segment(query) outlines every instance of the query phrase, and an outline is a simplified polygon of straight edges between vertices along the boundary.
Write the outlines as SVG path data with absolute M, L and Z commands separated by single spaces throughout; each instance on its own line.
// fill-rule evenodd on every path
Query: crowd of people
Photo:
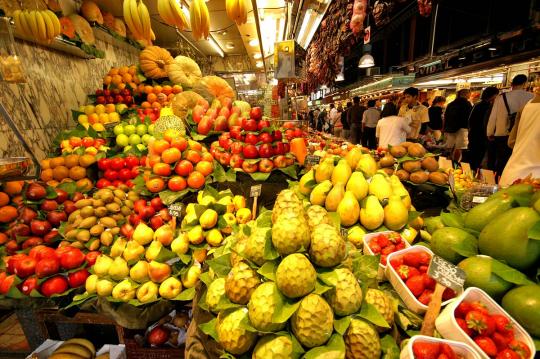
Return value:
M 510 90 L 501 93 L 496 87 L 487 87 L 483 90 L 479 101 L 473 104 L 470 99 L 472 92 L 468 89 L 462 89 L 458 91 L 454 100 L 447 104 L 445 97 L 437 96 L 431 100 L 431 105 L 427 102 L 419 103 L 419 89 L 412 87 L 405 89 L 400 96 L 391 96 L 383 106 L 381 100 L 371 99 L 366 102 L 361 102 L 359 97 L 354 97 L 346 106 L 330 104 L 329 108 L 313 109 L 309 113 L 310 126 L 318 131 L 326 132 L 371 149 L 382 148 L 399 144 L 405 141 L 418 142 L 426 135 L 440 143 L 440 149 L 454 161 L 468 162 L 473 170 L 484 168 L 489 169 L 502 176 L 501 181 L 507 181 L 511 178 L 525 177 L 530 173 L 535 177 L 540 177 L 540 91 L 531 92 L 526 90 L 528 80 L 527 76 L 520 74 L 513 77 Z

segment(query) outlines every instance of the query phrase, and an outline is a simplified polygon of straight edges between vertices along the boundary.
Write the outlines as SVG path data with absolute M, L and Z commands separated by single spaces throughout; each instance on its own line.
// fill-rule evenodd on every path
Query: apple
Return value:
M 276 142 L 273 147 L 273 153 L 276 155 L 284 155 L 285 153 L 285 144 L 282 142 Z
M 155 211 L 158 211 L 164 208 L 166 208 L 165 207 L 160 197 L 155 197 L 150 200 L 150 204 Z
M 296 138 L 303 137 L 304 133 L 303 132 L 300 128 L 296 128 L 295 130 L 294 128 L 294 137 Z
M 226 131 L 228 127 L 228 122 L 226 117 L 224 116 L 219 116 L 215 119 L 214 124 L 214 131 Z
M 230 135 L 231 134 L 225 133 L 219 137 L 219 141 L 218 142 L 219 146 L 223 148 L 224 150 L 228 151 L 233 141 L 231 140 Z
M 231 154 L 229 165 L 234 168 L 241 168 L 244 161 L 244 160 L 241 154 L 236 153 L 232 155 Z
M 282 155 L 279 155 L 275 157 L 273 161 L 275 167 L 279 168 L 283 168 L 287 166 L 287 161 L 286 157 Z
M 47 257 L 49 258 L 44 258 L 38 261 L 35 268 L 35 272 L 38 278 L 42 278 L 50 276 L 57 273 L 60 269 L 60 263 L 58 259 L 51 257 Z
M 215 108 L 211 108 L 207 110 L 205 116 L 208 116 L 210 119 L 215 120 L 217 116 L 217 109 Z
M 17 236 L 22 237 L 26 237 L 30 235 L 31 231 L 30 227 L 28 225 L 21 223 L 16 223 L 12 225 L 10 225 L 10 232 L 12 239 L 16 239 Z M 40 221 L 43 222 L 47 222 L 45 221 Z M 32 222 L 36 220 L 32 220 Z
M 57 241 L 60 237 L 59 231 L 55 229 L 53 229 L 43 237 L 44 242 L 48 244 L 51 244 Z
M 55 201 L 59 204 L 63 204 L 69 198 L 69 194 L 65 191 L 61 189 L 57 188 L 55 188 L 55 193 L 56 191 L 57 196 L 55 199 Z
M 19 218 L 24 224 L 30 224 L 32 220 L 36 218 L 38 214 L 37 213 L 37 212 L 32 209 L 28 207 L 23 207 L 20 213 Z
M 151 280 L 156 283 L 161 283 L 171 275 L 171 269 L 169 265 L 165 263 L 160 263 L 154 260 L 149 263 L 148 270 L 148 275 L 150 279 Z
M 192 117 L 193 121 L 197 124 L 201 121 L 202 117 L 203 116 L 205 112 L 204 108 L 200 105 L 197 105 L 193 108 L 192 113 Z
M 222 107 L 218 113 L 218 117 L 221 116 L 222 116 L 227 119 L 230 116 L 231 112 L 229 108 L 227 107 Z
M 51 225 L 48 221 L 35 219 L 31 221 L 30 226 L 31 231 L 34 235 L 38 236 L 42 236 L 46 234 L 51 231 L 52 227 Z
M 110 96 L 105 96 L 106 102 L 107 103 L 115 103 L 115 98 L 113 96 L 109 95 Z
M 156 210 L 151 206 L 145 206 L 142 210 L 140 214 L 143 219 L 148 219 L 154 216 L 156 212 Z
M 46 219 L 52 226 L 56 228 L 60 227 L 61 222 L 66 222 L 68 218 L 67 214 L 63 211 L 50 211 L 52 212 L 47 213 Z
M 259 142 L 259 137 L 255 134 L 251 133 L 247 133 L 245 137 L 245 143 L 255 145 Z
M 29 277 L 31 278 L 28 278 L 23 282 L 19 285 L 19 290 L 24 294 L 28 296 L 29 296 L 34 289 L 39 290 L 38 278 L 34 277 Z
M 231 109 L 231 112 L 240 115 L 242 111 L 240 107 L 233 105 Z
M 258 150 L 259 154 L 259 157 L 264 158 L 269 158 L 273 156 L 273 152 L 272 145 L 267 143 L 260 145 Z
M 286 154 L 290 152 L 290 144 L 288 143 L 284 143 L 284 147 L 285 153 Z
M 158 325 L 150 331 L 147 338 L 148 342 L 152 345 L 159 346 L 165 344 L 169 339 L 170 334 L 170 330 L 166 328 L 161 325 Z
M 46 194 L 46 189 L 41 185 L 35 182 L 31 182 L 28 186 L 25 194 L 27 199 L 33 201 L 38 201 L 46 197 L 47 193 Z
M 247 161 L 244 161 L 242 164 L 242 168 L 244 172 L 249 173 L 253 173 L 257 171 L 258 167 L 257 163 L 251 163 Z
M 273 161 L 267 158 L 264 158 L 259 161 L 258 166 L 260 172 L 267 173 L 271 172 L 274 166 L 274 165 Z
M 167 208 L 164 208 L 160 210 L 157 215 L 162 218 L 164 222 L 168 222 L 168 221 L 172 220 L 172 217 L 169 212 Z
M 68 274 L 68 282 L 70 287 L 72 288 L 76 288 L 84 285 L 86 281 L 86 280 L 90 275 L 90 274 L 87 269 L 81 269 L 81 270 L 74 272 Z
M 214 121 L 212 118 L 207 115 L 205 115 L 198 124 L 197 127 L 197 131 L 199 134 L 206 135 L 211 131 L 213 127 Z
M 70 247 L 70 250 L 62 254 L 60 260 L 61 266 L 65 269 L 70 270 L 81 266 L 85 259 L 85 256 L 79 248 Z
M 68 289 L 68 282 L 65 277 L 61 276 L 56 276 L 44 281 L 41 285 L 41 294 L 47 297 L 50 297 L 55 294 L 60 294 L 64 292 Z
M 155 232 L 153 238 L 154 241 L 158 241 L 164 245 L 165 246 L 169 246 L 172 241 L 173 241 L 174 237 L 174 231 L 170 225 L 166 224 L 164 225 L 159 227 Z
M 11 240 L 5 243 L 5 247 L 8 253 L 8 254 L 12 254 L 18 250 L 20 249 L 20 247 L 17 242 L 16 240 Z
M 295 160 L 295 158 L 293 157 L 287 157 L 286 155 L 287 166 L 290 166 L 294 164 Z
M 50 258 L 56 258 L 55 250 L 52 248 L 48 247 L 44 245 L 39 245 L 34 247 L 29 251 L 28 256 L 31 258 L 35 259 L 36 261 L 40 261 L 41 259 Z
M 155 231 L 156 230 L 162 226 L 164 222 L 164 220 L 158 215 L 159 216 L 154 216 L 149 220 L 149 224 L 151 228 Z
M 266 119 L 262 119 L 262 120 L 258 122 L 258 130 L 261 131 L 262 129 L 270 127 L 270 122 Z
M 157 299 L 158 289 L 158 285 L 153 282 L 149 281 L 144 283 L 137 289 L 136 296 L 137 298 L 140 302 L 145 303 L 153 301 Z
M 234 113 L 231 113 L 227 120 L 229 129 L 233 127 L 234 126 L 241 126 L 241 122 L 239 118 L 239 115 L 240 114 L 232 112 Z
M 167 299 L 172 299 L 179 295 L 182 290 L 182 285 L 180 281 L 176 278 L 174 277 L 169 277 L 160 284 L 159 289 L 159 295 L 164 298 Z
M 240 126 L 234 126 L 230 127 L 229 131 L 231 138 L 235 139 L 239 141 L 243 140 L 242 129 L 242 127 Z
M 259 135 L 259 141 L 262 141 L 264 143 L 271 143 L 273 142 L 273 138 L 271 134 L 266 132 L 264 132 Z
M 17 275 L 14 274 L 7 276 L 2 280 L 0 282 L 0 294 L 4 295 L 7 294 L 15 282 L 16 276 Z
M 242 142 L 238 142 L 234 141 L 230 146 L 230 150 L 232 154 L 242 154 L 244 145 Z
M 246 131 L 257 131 L 257 123 L 255 119 L 246 119 L 246 120 L 242 122 L 242 128 Z
M 17 262 L 26 258 L 28 257 L 24 254 L 20 253 L 7 257 L 6 260 L 6 271 L 11 274 L 15 273 L 15 269 Z
M 225 166 L 229 166 L 231 157 L 231 154 L 227 152 L 223 152 L 219 158 L 219 161 L 221 165 Z
M 54 200 L 45 199 L 42 203 L 40 207 L 41 210 L 44 211 L 53 211 L 57 209 L 58 207 L 58 203 Z
M 249 159 L 253 159 L 258 158 L 258 151 L 255 145 L 250 144 L 244 146 L 243 151 L 244 158 Z
M 262 118 L 262 109 L 259 107 L 252 107 L 250 113 L 250 118 L 253 119 L 258 120 Z
M 133 208 L 135 212 L 140 214 L 142 211 L 147 205 L 147 201 L 144 199 L 139 199 L 134 202 L 134 204 Z
M 35 246 L 43 244 L 44 240 L 40 237 L 30 237 L 23 241 L 21 248 L 23 249 L 23 250 L 28 248 L 35 247 Z
M 21 278 L 25 278 L 35 273 L 36 264 L 36 260 L 30 257 L 25 258 L 17 261 L 15 265 L 14 272 L 15 274 Z
M 106 98 L 107 97 L 100 95 L 102 96 L 97 96 L 96 99 L 96 103 L 101 104 L 105 104 L 107 103 Z
M 91 251 L 86 254 L 85 259 L 87 263 L 89 266 L 93 266 L 95 263 L 97 259 L 97 258 L 101 253 L 98 251 Z
M 63 204 L 64 208 L 64 212 L 68 215 L 77 210 L 77 208 L 72 200 L 66 200 Z

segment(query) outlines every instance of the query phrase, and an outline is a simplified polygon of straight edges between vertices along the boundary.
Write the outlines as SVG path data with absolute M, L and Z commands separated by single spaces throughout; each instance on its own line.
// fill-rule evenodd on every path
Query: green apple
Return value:
M 144 124 L 138 124 L 136 128 L 136 132 L 139 136 L 143 136 L 143 135 L 147 134 L 147 126 Z
M 159 285 L 159 293 L 161 297 L 168 299 L 172 299 L 179 295 L 182 289 L 182 285 L 181 283 L 177 278 L 173 277 L 169 277 Z
M 137 134 L 131 134 L 129 137 L 129 144 L 132 145 L 137 145 L 141 143 L 141 137 Z
M 116 140 L 117 145 L 121 147 L 125 147 L 129 145 L 129 137 L 124 133 L 125 134 L 121 134 L 117 135 Z
M 124 127 L 124 134 L 127 134 L 125 135 L 130 136 L 136 132 L 136 128 L 135 125 L 133 125 L 129 124 Z
M 135 297 L 136 292 L 136 288 L 133 287 L 132 284 L 129 279 L 124 279 L 123 281 L 115 285 L 113 289 L 112 290 L 112 297 L 116 299 L 123 300 L 121 301 L 127 302 Z
M 156 299 L 157 299 L 158 289 L 158 285 L 150 281 L 143 284 L 137 289 L 136 296 L 139 301 L 143 303 L 151 302 L 152 301 Z
M 153 137 L 153 136 L 149 134 L 146 134 L 142 135 L 141 139 L 143 144 L 147 145 Z
M 154 133 L 154 124 L 150 124 L 148 127 L 147 132 L 148 130 L 148 134 L 153 135 Z
M 114 285 L 114 283 L 107 279 L 99 279 L 101 280 L 97 281 L 96 287 L 96 291 L 99 296 L 105 296 L 103 297 L 109 296 L 112 292 Z
M 119 135 L 124 133 L 124 130 L 123 125 L 119 124 L 115 126 L 113 130 L 114 134 L 118 136 Z

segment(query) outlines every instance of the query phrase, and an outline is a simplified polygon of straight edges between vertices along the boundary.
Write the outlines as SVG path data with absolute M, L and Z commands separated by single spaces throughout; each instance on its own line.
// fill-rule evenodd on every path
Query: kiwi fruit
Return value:
M 396 171 L 395 174 L 401 181 L 405 181 L 409 180 L 410 174 L 410 173 L 403 169 L 400 169 Z
M 412 143 L 407 149 L 410 156 L 419 158 L 423 157 L 426 153 L 427 152 L 425 148 L 420 144 L 416 143 Z
M 420 161 L 406 161 L 402 163 L 402 168 L 408 172 L 411 173 L 420 170 L 422 166 Z
M 390 149 L 390 151 L 391 155 L 397 158 L 399 158 L 404 156 L 407 154 L 407 150 L 403 145 L 399 145 L 397 146 L 392 146 Z
M 380 167 L 384 168 L 387 167 L 392 167 L 394 164 L 395 160 L 393 156 L 391 154 L 387 153 L 386 155 L 379 160 Z
M 431 157 L 425 157 L 421 162 L 421 164 L 422 168 L 430 172 L 434 172 L 438 170 L 439 166 L 437 161 L 435 158 Z
M 425 183 L 428 180 L 429 176 L 426 172 L 422 171 L 417 171 L 413 173 L 411 173 L 410 177 L 410 181 L 417 184 L 421 184 Z
M 445 173 L 439 172 L 433 172 L 429 174 L 429 181 L 435 184 L 442 185 L 446 185 L 448 182 L 448 177 Z

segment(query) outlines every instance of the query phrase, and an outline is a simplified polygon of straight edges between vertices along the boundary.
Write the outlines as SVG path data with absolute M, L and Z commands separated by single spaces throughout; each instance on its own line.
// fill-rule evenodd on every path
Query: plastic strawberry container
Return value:
M 420 302 L 414 295 L 399 276 L 395 269 L 389 264 L 386 268 L 386 276 L 393 287 L 410 310 L 418 314 L 422 314 L 426 312 L 429 307 Z M 430 249 L 424 246 L 414 245 L 393 253 L 388 256 L 388 264 L 394 258 L 395 258 L 409 252 L 422 251 L 427 253 L 431 256 L 435 255 Z M 442 303 L 444 307 L 456 298 L 452 298 Z M 457 293 L 458 296 L 461 293 Z
M 511 322 L 514 329 L 515 339 L 522 341 L 530 348 L 531 355 L 529 359 L 533 359 L 535 355 L 536 351 L 534 343 L 527 331 L 484 291 L 476 287 L 469 287 L 462 294 L 455 299 L 444 309 L 436 320 L 436 329 L 444 338 L 452 340 L 464 342 L 470 346 L 479 354 L 480 358 L 489 359 L 489 356 L 485 354 L 479 346 L 461 329 L 456 320 L 455 315 L 455 310 L 460 303 L 464 301 L 480 301 L 485 304 L 490 314 L 499 314 L 507 316 Z
M 468 345 L 460 342 L 444 339 L 437 338 L 421 335 L 415 335 L 409 340 L 407 344 L 403 349 L 400 354 L 400 359 L 415 359 L 413 351 L 413 344 L 416 342 L 441 343 L 445 343 L 449 345 L 453 350 L 456 355 L 463 359 L 480 359 L 477 353 Z
M 365 234 L 363 238 L 363 253 L 369 255 L 375 255 L 371 250 L 369 244 L 373 239 L 377 237 L 381 234 L 388 234 L 388 235 L 396 233 L 399 234 L 398 232 L 392 231 L 384 231 L 380 232 Z M 379 263 L 378 276 L 377 275 L 378 280 L 385 280 L 385 270 L 386 266 Z M 406 248 L 411 247 L 408 241 L 402 238 Z M 400 251 L 396 251 L 395 253 Z M 389 254 L 387 258 L 389 258 Z M 387 262 L 388 264 L 388 259 Z

